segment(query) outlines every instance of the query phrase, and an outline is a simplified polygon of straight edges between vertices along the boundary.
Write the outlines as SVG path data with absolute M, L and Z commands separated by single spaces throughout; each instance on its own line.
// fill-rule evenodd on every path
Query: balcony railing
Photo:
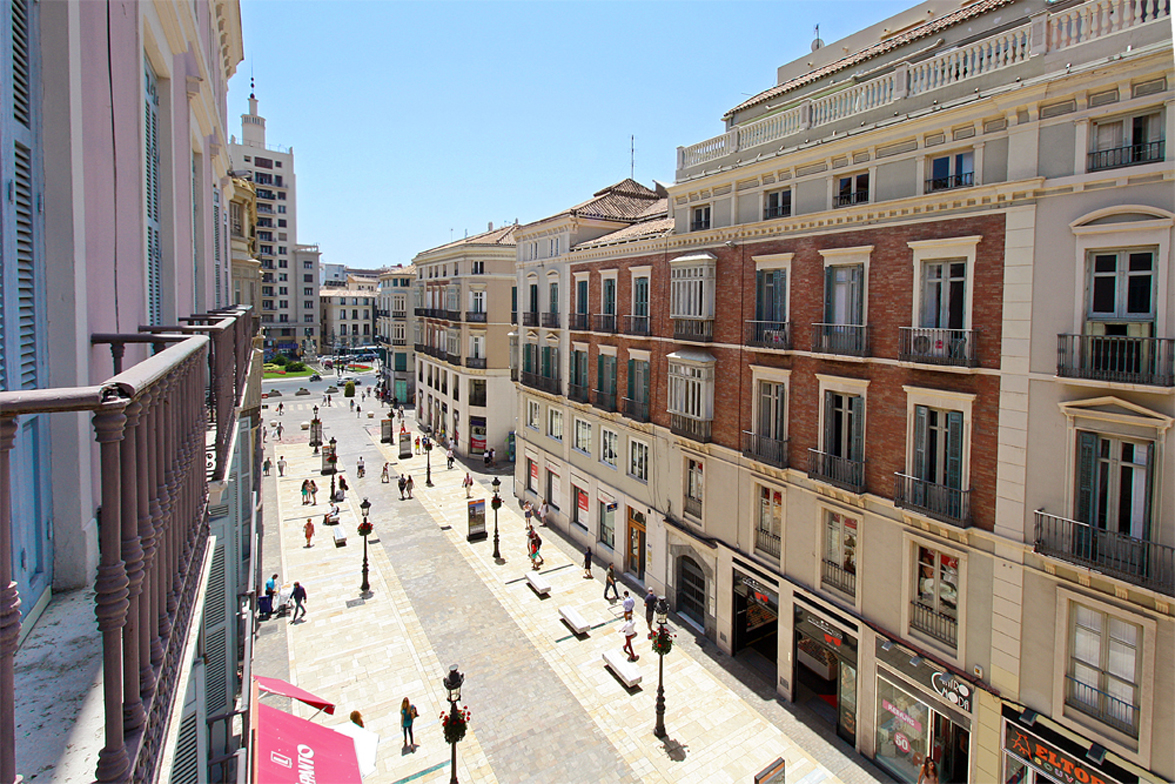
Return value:
M 418 342 L 414 344 L 414 351 L 417 353 L 427 353 L 427 345 L 423 343 Z
M 702 519 L 702 512 L 703 504 L 701 499 L 696 499 L 687 495 L 683 497 L 683 508 L 686 513 L 697 519 Z
M 911 327 L 901 327 L 899 334 L 899 360 L 904 361 L 931 364 L 970 367 L 976 366 L 975 330 Z
M 448 363 L 459 367 L 462 363 L 462 356 L 458 353 L 445 353 L 445 359 Z
M 548 312 L 550 311 L 541 313 L 541 326 L 548 328 L 559 328 L 560 324 L 559 312 Z
M 617 320 L 615 314 L 594 314 L 593 321 L 594 331 L 611 334 L 617 333 Z
M 822 562 L 821 575 L 823 584 L 831 586 L 851 596 L 855 596 L 855 588 L 856 580 L 855 569 L 843 567 L 835 562 L 825 558 Z
M 912 510 L 946 523 L 960 527 L 968 527 L 971 521 L 970 491 L 958 489 L 897 473 L 895 479 L 894 503 L 897 507 Z
M 813 352 L 862 357 L 869 356 L 869 325 L 859 325 L 820 323 L 813 323 Z
M 467 311 L 465 314 L 465 321 L 471 323 L 487 323 L 487 313 L 483 311 Z
M 834 198 L 834 206 L 839 207 L 865 203 L 869 202 L 869 194 L 868 190 L 858 190 L 850 192 L 837 194 Z
M 946 613 L 937 611 L 917 601 L 912 601 L 910 608 L 910 626 L 954 648 L 957 644 L 958 619 Z
M 1087 524 L 1037 510 L 1035 514 L 1035 548 L 1036 552 L 1089 568 L 1165 594 L 1175 596 L 1175 548 L 1165 545 L 1094 527 Z
M 748 431 L 743 431 L 744 441 L 744 455 L 779 468 L 788 468 L 788 461 L 787 440 L 771 438 Z
M 573 313 L 569 315 L 569 330 L 588 331 L 591 329 L 590 324 L 590 319 L 589 314 L 583 313 Z
M 791 331 L 789 322 L 769 321 L 746 321 L 747 329 L 746 345 L 755 347 L 787 350 L 791 348 Z
M 510 316 L 510 324 L 518 324 L 518 313 L 516 310 L 512 310 Z
M 690 224 L 690 231 L 698 231 L 707 230 L 711 227 L 711 222 L 708 218 L 703 220 L 693 220 Z
M 671 413 L 671 431 L 675 434 L 703 443 L 711 442 L 712 421 L 699 419 L 681 414 Z
M 590 391 L 588 386 L 572 383 L 568 383 L 568 398 L 573 401 L 585 403 L 589 401 Z
M 623 317 L 623 330 L 624 334 L 638 336 L 646 336 L 650 334 L 650 316 L 646 316 L 628 315 Z
M 776 206 L 772 207 L 764 207 L 764 220 L 777 219 L 775 218 L 789 217 L 791 214 L 791 206 Z
M 958 174 L 930 178 L 925 181 L 925 189 L 927 193 L 938 191 L 972 186 L 974 183 L 974 176 L 973 172 L 966 172 Z
M 462 312 L 459 310 L 453 310 L 445 309 L 438 312 L 438 318 L 444 319 L 450 321 L 460 322 L 462 319 Z
M 407 346 L 407 342 L 406 338 L 392 338 L 391 343 L 392 346 L 404 347 Z
M 809 477 L 823 481 L 854 493 L 861 493 L 865 491 L 864 462 L 850 459 L 813 449 L 809 449 L 808 470 Z
M 536 311 L 526 311 L 522 313 L 522 326 L 526 326 L 535 327 L 539 325 L 539 313 Z
M 781 537 L 767 529 L 756 528 L 755 547 L 756 551 L 775 558 L 779 557 L 781 553 Z
M 518 367 L 510 367 L 510 373 L 511 381 L 515 382 L 519 381 L 520 377 L 520 373 Z
M 594 406 L 602 411 L 613 412 L 617 411 L 617 397 L 615 392 L 606 392 L 598 389 L 594 391 Z
M 487 366 L 487 359 L 484 357 L 466 357 L 465 362 L 465 366 L 472 369 L 485 369 Z
M 1060 334 L 1058 338 L 1058 376 L 1088 379 L 1106 382 L 1132 383 L 1166 387 L 1175 386 L 1175 339 L 1139 337 Z
M 624 412 L 627 417 L 636 421 L 645 422 L 649 422 L 649 405 L 647 400 L 638 400 L 625 397 L 623 398 Z
M 407 315 L 407 311 L 403 310 L 393 310 L 391 313 L 391 318 L 401 320 L 406 319 Z
M 556 394 L 560 393 L 560 378 L 545 376 L 538 373 L 523 371 L 521 378 L 523 384 L 532 388 L 546 392 Z
M 1081 681 L 1066 673 L 1066 704 L 1134 738 L 1138 737 L 1139 706 L 1133 702 L 1128 702 Z
M 674 317 L 673 322 L 674 329 L 673 338 L 678 341 L 709 342 L 713 341 L 713 319 L 702 319 Z
M 1128 145 L 1110 149 L 1087 153 L 1087 171 L 1094 171 L 1138 165 L 1162 161 L 1165 156 L 1165 139 L 1152 142 Z

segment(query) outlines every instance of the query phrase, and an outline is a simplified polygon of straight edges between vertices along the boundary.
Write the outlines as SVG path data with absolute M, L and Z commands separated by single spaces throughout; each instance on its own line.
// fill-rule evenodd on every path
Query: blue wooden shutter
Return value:
M 913 445 L 912 453 L 913 457 L 912 476 L 924 480 L 928 479 L 926 461 L 928 426 L 928 417 L 929 411 L 927 407 L 922 405 L 916 405 L 914 413 L 914 422 Z
M 1089 524 L 1093 523 L 1095 477 L 1097 472 L 1097 451 L 1098 435 L 1088 432 L 1079 432 L 1077 448 L 1077 492 L 1075 516 L 1078 521 Z
M 963 437 L 963 414 L 959 411 L 947 411 L 946 476 L 946 486 L 955 489 L 962 489 Z
M 864 418 L 863 414 L 864 400 L 863 396 L 853 396 L 849 398 L 851 415 L 852 416 L 851 429 L 852 438 L 849 458 L 855 461 L 863 461 L 864 445 Z

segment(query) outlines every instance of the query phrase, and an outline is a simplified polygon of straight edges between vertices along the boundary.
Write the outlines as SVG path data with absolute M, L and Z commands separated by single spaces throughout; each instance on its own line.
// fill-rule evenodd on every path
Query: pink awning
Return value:
M 257 676 L 253 676 L 258 686 L 260 691 L 292 698 L 330 714 L 334 713 L 335 708 L 334 704 L 281 679 Z
M 362 778 L 357 760 L 355 744 L 351 737 L 260 703 L 257 707 L 256 748 L 256 784 L 304 784 L 308 782 L 328 782 L 332 784 L 362 784 Z

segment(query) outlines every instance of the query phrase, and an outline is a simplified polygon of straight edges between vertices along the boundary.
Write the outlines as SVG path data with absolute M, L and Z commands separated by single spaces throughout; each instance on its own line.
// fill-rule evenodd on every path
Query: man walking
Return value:
M 584 554 L 584 572 L 585 570 L 584 578 L 589 580 L 592 576 L 591 568 L 592 566 L 592 549 L 590 545 L 588 545 Z
M 447 451 L 446 455 L 447 461 L 447 467 L 450 471 L 453 467 L 455 456 L 452 447 L 450 446 Z
M 644 601 L 646 615 L 646 619 L 649 635 L 649 639 L 653 639 L 653 622 L 658 598 L 652 587 L 649 587 Z
M 613 595 L 613 600 L 619 600 L 619 596 L 617 591 L 615 578 L 614 565 L 610 563 L 606 572 L 605 581 L 604 598 L 608 600 L 608 592 L 611 588 Z
M 398 487 L 400 492 L 400 496 L 401 500 L 405 500 L 406 480 L 405 475 L 400 475 L 398 479 Z
M 637 635 L 634 621 L 629 617 L 620 629 L 620 633 L 624 635 L 625 641 L 623 649 L 628 655 L 630 662 L 636 661 L 640 658 L 635 652 L 633 648 L 633 641 Z
M 290 623 L 293 624 L 298 620 L 300 611 L 302 619 L 306 614 L 306 609 L 305 604 L 308 600 L 307 593 L 304 587 L 300 586 L 300 582 L 295 581 L 291 596 L 295 604 L 295 608 Z
M 625 620 L 632 620 L 633 612 L 635 605 L 635 601 L 626 589 L 623 593 L 623 599 L 622 603 Z
M 471 490 L 474 484 L 471 474 L 467 471 L 466 477 L 463 479 L 462 484 L 465 489 L 466 494 L 466 498 L 471 498 Z
M 284 456 L 280 456 L 278 462 L 277 460 L 277 465 L 279 473 L 279 477 L 284 476 L 284 472 L 287 465 L 287 463 Z

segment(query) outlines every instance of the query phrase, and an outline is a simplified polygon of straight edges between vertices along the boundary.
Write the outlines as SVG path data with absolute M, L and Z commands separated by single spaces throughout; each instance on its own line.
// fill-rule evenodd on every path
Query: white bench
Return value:
M 344 546 L 346 543 L 346 534 L 342 526 L 332 527 L 332 532 L 334 543 L 336 547 Z
M 552 586 L 546 578 L 536 571 L 527 572 L 526 580 L 535 593 L 541 596 L 549 595 Z
M 590 628 L 590 624 L 582 617 L 578 611 L 570 607 L 562 607 L 559 611 L 560 615 L 565 623 L 579 636 L 588 632 Z
M 602 657 L 607 667 L 629 688 L 641 683 L 642 676 L 635 664 L 629 661 L 627 655 L 621 651 L 613 649 L 603 652 Z

